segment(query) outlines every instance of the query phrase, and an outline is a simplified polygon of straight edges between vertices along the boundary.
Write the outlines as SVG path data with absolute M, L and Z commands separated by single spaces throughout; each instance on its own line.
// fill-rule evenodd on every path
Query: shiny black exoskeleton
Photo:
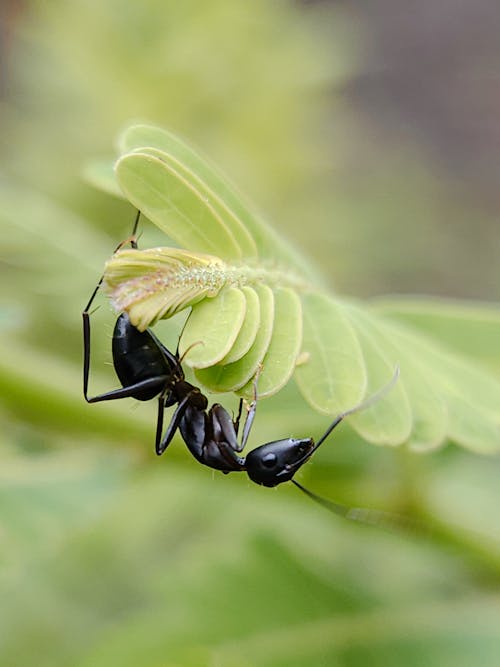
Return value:
M 184 407 L 189 400 L 197 410 L 204 410 L 207 406 L 207 400 L 198 388 L 185 381 L 183 369 L 177 354 L 172 354 L 154 335 L 150 330 L 142 332 L 132 325 L 126 313 L 120 314 L 114 328 L 112 343 L 113 366 L 123 387 L 92 397 L 88 397 L 88 385 L 90 365 L 90 322 L 87 308 L 83 313 L 84 345 L 84 369 L 83 390 L 85 401 L 93 403 L 130 397 L 142 401 L 148 401 L 158 395 L 158 408 L 157 427 L 155 443 L 156 450 L 159 454 L 172 439 L 183 411 L 176 410 L 162 442 L 163 413 L 166 408 L 178 403 Z
M 150 330 L 142 332 L 131 324 L 129 317 L 126 313 L 122 313 L 118 318 L 115 325 L 112 338 L 112 353 L 114 369 L 123 387 L 91 398 L 87 396 L 87 382 L 84 382 L 84 396 L 89 403 L 131 397 L 141 401 L 148 401 L 166 390 L 168 394 L 171 385 L 175 380 L 176 375 L 183 379 L 182 369 L 176 356 L 171 353 L 154 335 Z M 84 333 L 85 361 L 87 361 L 90 354 L 90 332 L 88 314 L 84 311 Z M 168 395 L 166 404 L 171 405 L 170 399 Z M 85 372 L 85 381 L 89 375 Z

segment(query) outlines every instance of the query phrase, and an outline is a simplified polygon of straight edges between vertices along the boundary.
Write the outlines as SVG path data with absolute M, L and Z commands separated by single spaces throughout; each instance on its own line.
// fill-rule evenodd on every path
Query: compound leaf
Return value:
M 158 248 L 147 250 L 119 250 L 106 265 L 104 282 L 116 311 L 126 310 L 135 326 L 142 329 L 189 306 L 192 310 L 180 342 L 181 352 L 187 352 L 185 363 L 194 368 L 197 379 L 210 391 L 234 392 L 251 399 L 257 372 L 259 396 L 272 396 L 294 375 L 303 397 L 315 410 L 332 416 L 363 405 L 392 378 L 399 365 L 400 379 L 378 400 L 348 417 L 351 424 L 367 441 L 389 445 L 406 444 L 417 450 L 433 449 L 450 439 L 478 452 L 500 451 L 500 381 L 489 370 L 495 362 L 500 369 L 500 311 L 493 307 L 386 299 L 364 306 L 326 295 L 309 264 L 271 229 L 218 170 L 183 141 L 168 131 L 142 124 L 127 128 L 120 140 L 121 155 L 115 169 L 117 181 L 125 196 L 182 248 Z M 100 178 L 108 191 L 113 191 L 109 171 L 101 167 Z

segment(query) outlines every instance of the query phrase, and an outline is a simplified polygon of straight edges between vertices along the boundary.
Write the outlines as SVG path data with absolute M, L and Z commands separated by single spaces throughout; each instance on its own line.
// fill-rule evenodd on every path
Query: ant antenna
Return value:
M 189 318 L 189 314 L 184 321 L 178 339 L 177 343 L 176 354 L 175 352 L 176 357 L 179 357 L 179 347 L 182 336 L 187 325 Z M 182 356 L 182 360 L 186 356 L 187 352 L 192 348 L 195 343 L 192 343 L 184 353 Z
M 404 516 L 383 511 L 365 508 L 351 507 L 337 503 L 314 493 L 304 487 L 294 479 L 289 480 L 305 494 L 315 502 L 324 507 L 331 512 L 348 520 L 366 525 L 381 527 L 386 529 L 392 532 L 396 532 L 400 529 L 413 534 L 421 534 L 428 531 L 428 528 L 420 522 Z
M 196 341 L 191 344 L 187 348 L 179 359 L 179 364 L 182 364 L 183 361 L 187 355 L 192 349 L 198 345 L 204 345 L 203 341 Z M 178 357 L 178 348 L 177 346 L 176 356 Z
M 314 448 L 310 451 L 304 459 L 304 461 L 311 457 L 312 455 L 327 438 L 340 422 L 346 417 L 354 413 L 367 409 L 380 400 L 391 390 L 399 378 L 400 372 L 399 364 L 397 365 L 394 373 L 390 381 L 376 392 L 365 400 L 353 407 L 338 415 L 326 431 L 315 444 Z
M 300 490 L 315 502 L 331 512 L 348 520 L 368 525 L 382 527 L 393 532 L 399 529 L 403 529 L 410 533 L 417 533 L 421 534 L 428 531 L 427 527 L 420 522 L 398 514 L 378 510 L 346 506 L 318 495 L 302 486 L 299 482 L 292 478 L 290 481 Z M 346 416 L 370 407 L 390 391 L 398 379 L 400 374 L 399 366 L 396 366 L 393 376 L 389 382 L 366 400 L 339 415 L 315 445 L 311 452 L 304 458 L 304 463 L 325 440 L 333 430 Z
M 90 353 L 91 349 L 90 326 L 90 308 L 104 280 L 104 273 L 100 278 L 96 286 L 91 295 L 89 300 L 82 313 L 83 327 L 83 345 L 84 349 L 83 372 L 84 379 L 83 382 L 83 390 L 85 399 L 87 399 L 88 383 L 90 368 Z M 133 249 L 137 249 L 137 242 L 136 235 L 141 213 L 138 209 L 132 230 L 132 235 L 120 243 L 115 249 L 113 253 L 114 254 L 129 242 Z

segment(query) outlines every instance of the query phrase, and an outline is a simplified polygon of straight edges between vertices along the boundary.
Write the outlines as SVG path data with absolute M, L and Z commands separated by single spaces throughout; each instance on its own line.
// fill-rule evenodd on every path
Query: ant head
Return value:
M 294 439 L 290 438 L 267 443 L 253 450 L 246 457 L 245 468 L 250 479 L 258 484 L 271 487 L 290 480 L 299 468 L 308 458 L 314 448 L 314 443 L 311 438 L 301 439 Z

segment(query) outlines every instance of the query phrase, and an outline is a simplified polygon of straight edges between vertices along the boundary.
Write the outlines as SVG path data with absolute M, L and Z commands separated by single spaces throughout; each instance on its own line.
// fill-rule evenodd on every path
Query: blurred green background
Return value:
M 303 252 L 315 259 L 332 289 L 362 297 L 410 292 L 489 301 L 500 300 L 499 170 L 500 100 L 498 93 L 500 8 L 486 0 L 459 4 L 424 0 L 410 10 L 394 0 L 366 3 L 220 0 L 145 0 L 141 2 L 78 0 L 56 2 L 3 0 L 0 9 L 0 116 L 2 256 L 0 385 L 2 390 L 0 460 L 0 663 L 11 666 L 108 666 L 497 665 L 500 652 L 500 547 L 497 505 L 499 462 L 449 447 L 425 456 L 373 447 L 359 441 L 346 424 L 300 476 L 308 487 L 342 502 L 428 517 L 435 529 L 432 539 L 351 525 L 328 514 L 292 488 L 262 489 L 238 475 L 222 476 L 198 465 L 177 441 L 160 461 L 153 453 L 155 404 L 86 405 L 81 395 L 81 312 L 113 247 L 130 231 L 133 208 L 92 189 L 81 176 L 87 161 L 112 154 L 115 134 L 130 120 L 150 121 L 178 132 L 205 151 Z M 307 408 L 292 385 L 260 406 L 251 445 L 285 436 L 319 435 L 328 421 Z M 109 361 L 113 315 L 103 299 L 94 321 L 93 394 L 116 385 Z M 175 346 L 179 321 L 163 325 L 162 336 Z M 141 245 L 165 242 L 145 224 Z

